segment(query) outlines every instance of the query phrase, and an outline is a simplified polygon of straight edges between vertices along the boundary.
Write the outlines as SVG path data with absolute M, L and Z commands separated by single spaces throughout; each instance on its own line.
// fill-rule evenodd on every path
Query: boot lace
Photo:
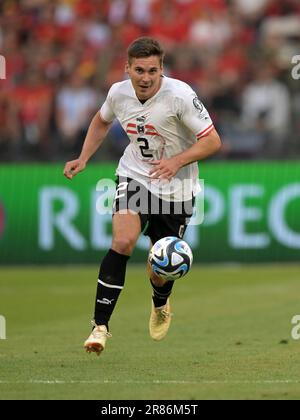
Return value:
M 104 336 L 109 337 L 109 338 L 113 336 L 112 335 L 110 332 L 106 331 L 100 331 L 98 330 L 100 329 L 96 328 L 100 326 L 96 324 L 94 320 L 93 321 L 92 319 L 91 324 L 93 328 L 94 326 L 93 335 L 96 339 L 99 339 Z

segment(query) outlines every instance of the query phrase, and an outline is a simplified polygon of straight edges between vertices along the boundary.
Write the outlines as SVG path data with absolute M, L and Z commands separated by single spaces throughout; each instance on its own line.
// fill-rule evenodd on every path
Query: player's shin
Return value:
M 99 274 L 95 307 L 95 313 L 94 317 L 96 325 L 106 325 L 108 330 L 108 323 L 112 314 L 120 294 L 124 286 L 125 280 L 127 262 L 130 257 L 126 255 L 122 255 L 111 249 L 110 249 L 104 258 L 101 265 Z
M 165 305 L 166 304 L 169 297 L 171 295 L 172 289 L 174 285 L 174 281 L 166 281 L 162 286 L 158 287 L 158 286 L 154 284 L 153 280 L 150 277 L 151 286 L 152 284 L 153 293 L 152 297 L 155 308 L 161 307 Z

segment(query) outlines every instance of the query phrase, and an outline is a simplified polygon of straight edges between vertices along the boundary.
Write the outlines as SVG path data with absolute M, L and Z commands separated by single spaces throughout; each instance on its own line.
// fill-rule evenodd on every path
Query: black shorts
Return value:
M 182 202 L 168 202 L 159 198 L 151 193 L 148 189 L 138 182 L 130 178 L 118 177 L 116 181 L 117 189 L 113 206 L 113 214 L 130 210 L 140 215 L 141 227 L 143 234 L 150 237 L 152 244 L 164 237 L 170 236 L 174 236 L 182 239 L 193 213 L 194 198 L 188 201 Z

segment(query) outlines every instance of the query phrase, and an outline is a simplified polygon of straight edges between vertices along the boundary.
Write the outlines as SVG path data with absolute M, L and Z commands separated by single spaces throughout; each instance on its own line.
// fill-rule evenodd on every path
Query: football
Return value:
M 189 245 L 184 241 L 176 237 L 165 237 L 155 243 L 149 253 L 149 262 L 154 273 L 165 280 L 176 280 L 186 275 L 189 271 L 192 265 L 193 259 L 192 251 Z

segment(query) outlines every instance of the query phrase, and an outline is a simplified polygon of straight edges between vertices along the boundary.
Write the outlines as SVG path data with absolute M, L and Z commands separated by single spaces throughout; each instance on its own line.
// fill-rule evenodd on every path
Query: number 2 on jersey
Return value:
M 144 144 L 139 146 L 139 147 L 141 151 L 142 156 L 145 158 L 153 158 L 153 154 L 149 153 L 146 153 L 147 150 L 149 150 L 149 141 L 145 138 L 141 138 L 141 137 L 136 139 L 138 143 L 142 143 Z

